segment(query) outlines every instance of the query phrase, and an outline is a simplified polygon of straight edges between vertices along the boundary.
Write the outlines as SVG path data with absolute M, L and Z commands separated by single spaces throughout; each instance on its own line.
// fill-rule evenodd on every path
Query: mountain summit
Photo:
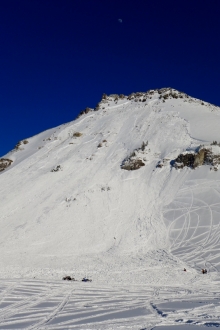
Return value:
M 0 202 L 1 210 L 0 223 L 1 229 L 0 244 L 1 248 L 0 265 L 3 274 L 13 271 L 20 274 L 42 274 L 42 269 L 47 269 L 49 274 L 60 273 L 65 269 L 73 269 L 77 272 L 95 273 L 98 278 L 107 277 L 110 282 L 114 275 L 127 273 L 131 282 L 134 275 L 137 281 L 141 281 L 143 264 L 153 271 L 148 281 L 158 281 L 158 275 L 162 268 L 168 271 L 165 281 L 171 282 L 182 266 L 186 264 L 192 271 L 192 277 L 196 270 L 203 266 L 209 267 L 213 271 L 219 270 L 219 241 L 220 227 L 219 216 L 220 172 L 218 166 L 220 155 L 219 139 L 220 116 L 220 108 L 189 96 L 172 88 L 165 88 L 141 93 L 133 93 L 128 96 L 112 94 L 103 96 L 95 109 L 87 108 L 81 112 L 78 119 L 19 142 L 13 150 L 0 159 Z

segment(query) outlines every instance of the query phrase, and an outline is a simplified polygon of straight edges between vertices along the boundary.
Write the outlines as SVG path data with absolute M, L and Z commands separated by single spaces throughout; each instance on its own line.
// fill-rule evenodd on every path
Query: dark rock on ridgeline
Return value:
M 5 158 L 0 158 L 0 172 L 4 171 L 6 168 L 10 166 L 13 161 L 9 159 Z
M 14 148 L 15 151 L 22 150 L 22 145 L 28 144 L 30 142 L 27 140 L 22 140 L 18 142 Z
M 85 109 L 80 112 L 77 118 L 78 118 L 84 114 L 86 114 L 94 109 L 87 107 Z
M 91 111 L 98 111 L 102 109 L 107 109 L 106 105 L 107 106 L 109 106 L 112 101 L 116 104 L 121 100 L 125 99 L 129 100 L 133 102 L 145 102 L 152 99 L 157 99 L 161 102 L 165 102 L 171 99 L 182 99 L 184 103 L 185 102 L 189 102 L 190 103 L 194 102 L 199 104 L 208 106 L 213 110 L 217 107 L 213 105 L 191 97 L 185 93 L 179 91 L 169 87 L 167 88 L 163 88 L 159 89 L 149 90 L 145 92 L 141 92 L 131 93 L 131 94 L 127 96 L 123 94 L 112 94 L 108 95 L 105 93 L 102 94 L 101 101 L 97 103 L 97 104 L 94 109 L 88 107 L 81 111 L 77 117 L 78 119 L 81 115 L 86 114 Z

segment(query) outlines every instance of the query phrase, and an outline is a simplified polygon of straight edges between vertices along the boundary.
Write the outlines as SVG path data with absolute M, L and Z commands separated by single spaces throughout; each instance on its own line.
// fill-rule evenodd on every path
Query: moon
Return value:
M 118 19 L 118 22 L 121 23 L 122 23 L 122 19 Z

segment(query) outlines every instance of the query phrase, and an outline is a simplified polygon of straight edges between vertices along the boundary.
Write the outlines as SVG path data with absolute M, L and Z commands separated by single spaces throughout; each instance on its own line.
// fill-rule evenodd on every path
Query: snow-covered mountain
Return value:
M 219 238 L 220 234 L 220 171 L 218 171 L 219 146 L 220 108 L 194 98 L 170 88 L 151 90 L 145 93 L 134 93 L 128 96 L 120 95 L 104 95 L 94 110 L 89 108 L 85 109 L 77 119 L 19 142 L 13 150 L 0 159 L 0 226 L 1 230 L 0 241 L 0 276 L 17 275 L 61 275 L 65 271 L 72 270 L 76 274 L 91 274 L 98 279 L 104 279 L 109 282 L 126 280 L 140 282 L 146 277 L 149 283 L 172 283 L 174 279 L 183 277 L 182 267 L 190 269 L 187 282 L 198 276 L 198 270 L 204 267 L 215 273 L 220 270 Z M 150 274 L 143 272 L 143 268 L 151 270 Z M 163 269 L 163 277 L 159 275 Z

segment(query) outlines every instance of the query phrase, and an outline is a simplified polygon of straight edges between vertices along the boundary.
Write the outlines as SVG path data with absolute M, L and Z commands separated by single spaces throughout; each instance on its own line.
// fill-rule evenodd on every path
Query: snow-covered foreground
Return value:
M 109 329 L 133 329 L 137 330 L 144 329 L 167 329 L 176 330 L 197 329 L 196 325 L 203 329 L 210 327 L 220 327 L 220 301 L 219 297 L 220 289 L 216 292 L 213 287 L 207 287 L 208 277 L 201 287 L 167 287 L 161 286 L 153 287 L 146 284 L 138 285 L 122 285 L 108 286 L 110 285 L 76 282 L 67 282 L 31 280 L 0 280 L 0 329 L 42 329 L 60 330 L 69 329 Z
M 209 148 L 212 141 L 216 141 L 214 148 L 216 160 L 220 162 L 219 130 L 220 124 L 220 109 L 171 89 L 164 89 L 123 97 L 111 96 L 103 98 L 98 111 L 88 111 L 74 121 L 49 130 L 19 143 L 15 149 L 0 159 L 0 264 L 1 292 L 0 329 L 154 329 L 180 328 L 184 330 L 197 326 L 219 326 L 220 308 L 218 302 L 220 275 L 220 172 L 217 164 L 205 163 L 198 158 L 201 164 L 196 168 L 185 165 L 178 169 L 173 166 L 179 154 L 195 154 L 201 144 Z M 68 283 L 61 281 L 64 275 L 74 276 L 78 281 Z M 92 283 L 80 283 L 84 276 L 91 278 Z M 207 268 L 209 274 L 201 275 L 201 268 Z

